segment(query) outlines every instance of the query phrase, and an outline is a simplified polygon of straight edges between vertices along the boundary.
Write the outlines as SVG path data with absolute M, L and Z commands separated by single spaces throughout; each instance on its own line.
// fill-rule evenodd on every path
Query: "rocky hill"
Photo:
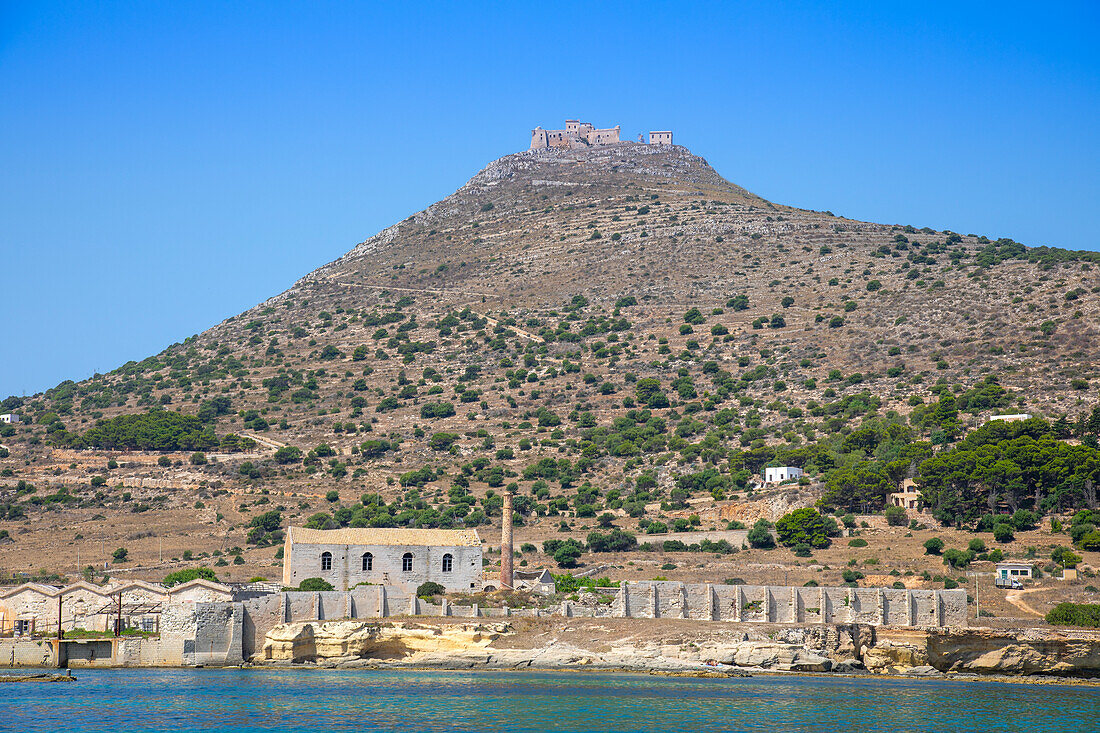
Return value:
M 616 526 L 636 530 L 639 519 L 726 529 L 727 521 L 769 517 L 819 498 L 832 458 L 852 454 L 841 441 L 862 426 L 902 426 L 911 441 L 949 442 L 955 436 L 929 414 L 944 395 L 954 396 L 961 430 L 981 424 L 992 412 L 1025 412 L 1073 423 L 1097 404 L 1098 256 L 905 225 L 876 224 L 771 203 L 727 181 L 684 147 L 626 143 L 585 149 L 526 151 L 495 160 L 452 195 L 371 237 L 262 304 L 141 362 L 3 404 L 26 422 L 2 430 L 0 527 L 10 536 L 0 547 L 0 567 L 74 574 L 125 546 L 129 565 L 154 578 L 187 552 L 235 562 L 220 574 L 277 576 L 272 555 L 280 523 L 474 525 L 491 537 L 501 489 L 513 484 L 527 518 L 521 538 L 584 536 L 604 512 Z M 749 478 L 763 466 L 781 459 L 808 468 L 804 485 L 762 493 Z M 249 526 L 259 514 L 278 509 L 268 529 Z M 159 416 L 127 423 L 110 419 L 152 411 Z M 879 494 L 864 509 L 882 508 Z

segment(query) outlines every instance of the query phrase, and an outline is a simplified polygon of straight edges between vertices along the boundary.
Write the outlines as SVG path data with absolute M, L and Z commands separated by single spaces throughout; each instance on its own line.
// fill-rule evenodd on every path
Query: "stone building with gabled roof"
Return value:
M 287 531 L 284 547 L 283 585 L 296 588 L 307 578 L 321 578 L 339 590 L 347 590 L 362 584 L 399 586 L 412 592 L 424 582 L 435 582 L 454 592 L 482 590 L 482 541 L 475 530 L 376 528 L 356 528 L 325 530 L 290 527 Z

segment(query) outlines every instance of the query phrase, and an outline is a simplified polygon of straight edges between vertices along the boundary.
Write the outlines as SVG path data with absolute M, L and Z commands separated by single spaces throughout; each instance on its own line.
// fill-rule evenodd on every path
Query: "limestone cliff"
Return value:
M 1075 676 L 1085 677 L 1100 675 L 1100 633 L 1077 630 L 1028 629 L 1005 631 L 986 629 L 901 631 L 883 630 L 876 634 L 876 644 L 864 655 L 868 668 L 883 671 L 903 671 L 910 667 L 929 665 L 943 672 L 961 672 L 983 674 Z
M 268 633 L 257 662 L 337 664 L 347 666 L 366 664 L 448 667 L 625 669 L 668 672 L 739 667 L 763 668 L 787 671 L 829 671 L 843 658 L 841 669 L 849 670 L 859 666 L 853 656 L 866 633 L 830 627 L 772 629 L 764 628 L 733 632 L 728 629 L 700 630 L 694 641 L 643 636 L 580 640 L 574 633 L 552 633 L 539 644 L 527 645 L 528 637 L 509 624 L 381 622 L 320 621 L 291 623 L 277 626 Z
M 762 624 L 681 628 L 670 620 L 620 627 L 616 620 L 557 620 L 519 629 L 515 623 L 479 623 L 314 621 L 278 625 L 267 634 L 262 652 L 254 663 L 312 663 L 345 666 L 377 665 L 458 668 L 618 669 L 661 672 L 722 671 L 729 673 L 742 668 L 783 671 L 902 674 L 1046 675 L 1068 677 L 1100 676 L 1100 633 L 1083 631 L 961 629 L 941 630 L 843 625 L 782 626 Z
M 377 659 L 381 660 L 408 659 L 427 653 L 460 653 L 485 647 L 508 628 L 502 624 L 463 624 L 436 626 L 411 623 L 367 623 L 355 621 L 285 623 L 274 628 L 266 635 L 262 654 L 264 660 L 301 662 L 329 659 Z

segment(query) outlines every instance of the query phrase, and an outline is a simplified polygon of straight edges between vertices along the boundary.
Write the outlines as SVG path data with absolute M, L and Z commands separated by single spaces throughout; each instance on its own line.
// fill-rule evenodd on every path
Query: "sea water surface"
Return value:
M 309 731 L 313 733 L 348 731 L 597 731 L 602 732 L 813 731 L 817 733 L 855 731 L 1009 731 L 1074 733 L 1100 730 L 1100 687 L 1020 684 L 979 681 L 912 680 L 766 676 L 722 679 L 672 678 L 643 675 L 578 673 L 331 670 L 130 670 L 76 670 L 74 683 L 8 683 L 0 687 L 0 731 L 85 733 L 95 731 Z

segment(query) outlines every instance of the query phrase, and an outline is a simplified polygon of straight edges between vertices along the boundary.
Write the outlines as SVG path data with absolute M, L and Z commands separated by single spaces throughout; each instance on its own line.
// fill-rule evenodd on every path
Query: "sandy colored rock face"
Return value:
M 509 629 L 505 624 L 487 625 L 480 624 L 439 626 L 424 626 L 410 623 L 376 624 L 347 621 L 330 622 L 301 622 L 277 626 L 268 633 L 263 646 L 264 660 L 295 662 L 339 658 L 403 659 L 426 653 L 454 653 L 483 648 Z
M 506 624 L 457 624 L 437 625 L 410 623 L 375 624 L 345 621 L 292 623 L 277 626 L 268 633 L 263 648 L 262 661 L 354 664 L 361 662 L 452 668 L 484 667 L 505 668 L 564 668 L 631 669 L 643 671 L 679 671 L 702 670 L 721 665 L 795 671 L 829 671 L 834 664 L 829 654 L 852 646 L 838 638 L 826 647 L 816 648 L 824 640 L 811 632 L 776 641 L 760 638 L 749 639 L 747 634 L 692 643 L 674 643 L 651 639 L 625 639 L 612 644 L 584 643 L 578 640 L 547 639 L 542 646 L 528 647 L 497 643 L 516 641 L 517 630 Z
M 1080 631 L 1041 631 L 1036 628 L 1018 632 L 999 633 L 978 631 L 966 634 L 930 632 L 928 646 L 931 663 L 940 670 L 996 674 L 1090 675 L 1100 671 L 1100 633 Z

